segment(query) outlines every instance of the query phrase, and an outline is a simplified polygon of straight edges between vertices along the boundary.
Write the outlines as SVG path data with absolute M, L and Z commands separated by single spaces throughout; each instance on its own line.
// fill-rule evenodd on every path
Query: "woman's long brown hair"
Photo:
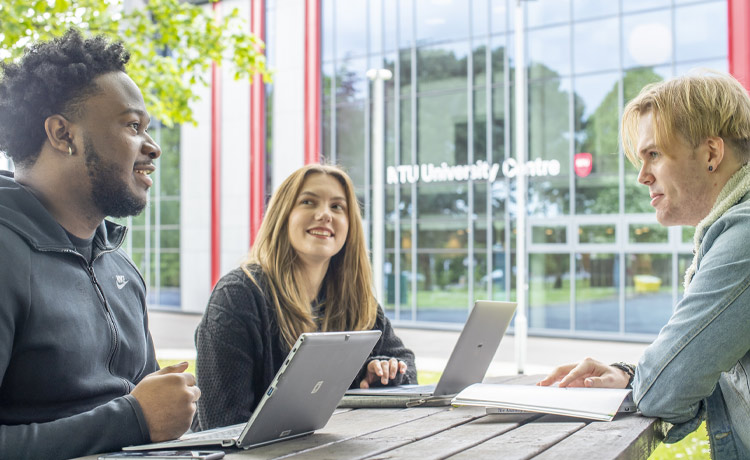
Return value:
M 245 272 L 256 285 L 261 286 L 249 269 L 249 265 L 257 264 L 261 267 L 267 283 L 266 293 L 274 305 L 283 340 L 290 349 L 301 333 L 317 330 L 316 321 L 311 312 L 311 305 L 301 293 L 301 283 L 294 279 L 299 259 L 288 238 L 288 219 L 306 178 L 314 174 L 326 174 L 338 180 L 344 189 L 347 202 L 349 227 L 346 240 L 341 250 L 331 258 L 323 283 L 325 291 L 324 302 L 321 306 L 324 315 L 320 322 L 322 331 L 364 330 L 373 327 L 377 313 L 377 305 L 372 286 L 372 272 L 365 244 L 360 209 L 351 180 L 345 172 L 336 166 L 313 164 L 302 167 L 290 175 L 281 185 L 271 199 L 254 244 L 243 266 Z

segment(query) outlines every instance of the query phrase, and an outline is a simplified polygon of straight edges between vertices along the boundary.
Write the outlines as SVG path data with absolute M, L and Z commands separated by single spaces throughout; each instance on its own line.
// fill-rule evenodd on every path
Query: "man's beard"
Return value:
M 124 217 L 138 215 L 145 207 L 148 200 L 143 200 L 133 194 L 126 183 L 121 180 L 117 166 L 111 163 L 106 163 L 96 151 L 90 139 L 86 138 L 84 142 L 84 151 L 85 163 L 92 187 L 91 193 L 93 202 L 100 212 L 107 216 L 116 217 Z

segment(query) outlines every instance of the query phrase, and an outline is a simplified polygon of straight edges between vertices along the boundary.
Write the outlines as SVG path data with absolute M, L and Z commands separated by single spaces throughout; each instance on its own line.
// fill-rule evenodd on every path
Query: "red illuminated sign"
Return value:
M 574 159 L 574 170 L 576 175 L 580 177 L 585 177 L 589 175 L 592 170 L 593 162 L 592 155 L 589 153 L 583 152 L 575 154 Z

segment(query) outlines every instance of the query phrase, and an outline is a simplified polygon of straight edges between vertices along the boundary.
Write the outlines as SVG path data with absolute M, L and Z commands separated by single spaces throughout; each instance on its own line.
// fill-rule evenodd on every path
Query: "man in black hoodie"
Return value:
M 147 131 L 150 120 L 138 87 L 124 72 L 130 54 L 120 45 L 99 37 L 84 39 L 73 29 L 61 38 L 32 46 L 18 63 L 2 64 L 0 75 L 0 150 L 13 160 L 16 174 L 0 173 L 0 458 L 67 458 L 178 437 L 189 428 L 200 393 L 192 375 L 184 373 L 185 363 L 159 370 L 147 324 L 144 279 L 121 248 L 127 229 L 103 219 L 107 216 L 120 217 L 138 214 L 145 207 L 155 161 L 162 152 Z

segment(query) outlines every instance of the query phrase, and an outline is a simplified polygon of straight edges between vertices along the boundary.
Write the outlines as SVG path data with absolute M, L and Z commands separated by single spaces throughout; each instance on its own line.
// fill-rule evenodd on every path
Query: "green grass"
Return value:
M 661 444 L 652 454 L 648 460 L 710 460 L 709 447 L 709 442 L 704 423 L 694 432 L 679 442 L 674 444 Z M 428 384 L 437 383 L 441 375 L 441 372 L 422 371 L 418 371 L 418 380 L 420 384 Z M 159 365 L 163 367 L 182 362 L 179 360 L 159 360 Z M 188 368 L 186 372 L 195 373 L 195 360 L 187 360 L 189 364 Z

